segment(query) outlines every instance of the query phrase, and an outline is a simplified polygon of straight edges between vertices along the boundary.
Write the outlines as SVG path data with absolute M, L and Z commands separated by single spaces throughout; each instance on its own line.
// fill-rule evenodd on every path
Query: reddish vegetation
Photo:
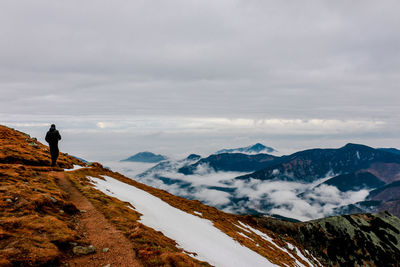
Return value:
M 65 174 L 75 185 L 93 204 L 96 208 L 103 212 L 107 219 L 112 223 L 128 237 L 132 241 L 133 247 L 139 260 L 146 266 L 189 266 L 208 265 L 207 263 L 203 263 L 196 260 L 183 253 L 182 249 L 176 247 L 176 242 L 166 237 L 160 232 L 154 230 L 138 222 L 141 214 L 129 208 L 129 204 L 108 196 L 93 188 L 87 176 L 102 178 L 100 175 L 108 175 L 116 178 L 121 175 L 110 171 L 95 163 L 93 167 L 70 172 Z
M 28 167 L 21 165 L 0 164 L 0 207 L 0 231 L 1 235 L 0 242 L 0 252 L 1 266 L 14 265 L 35 266 L 41 264 L 57 262 L 63 253 L 63 250 L 69 246 L 69 242 L 74 242 L 78 240 L 77 234 L 74 230 L 72 216 L 77 211 L 74 205 L 66 200 L 66 195 L 57 185 L 54 179 L 45 172 L 37 168 Z
M 105 213 L 105 215 L 123 231 L 127 234 L 137 248 L 139 258 L 155 257 L 152 262 L 159 262 L 163 256 L 160 253 L 164 250 L 169 250 L 176 253 L 179 252 L 174 241 L 155 231 L 139 223 L 134 221 L 140 217 L 140 214 L 128 208 L 128 204 L 111 197 L 104 195 L 97 190 L 93 189 L 87 176 L 102 178 L 101 175 L 106 175 L 112 177 L 146 191 L 163 200 L 173 206 L 196 216 L 195 211 L 202 213 L 202 217 L 213 222 L 215 226 L 242 244 L 246 246 L 269 259 L 273 263 L 280 264 L 284 263 L 290 266 L 294 266 L 294 260 L 290 256 L 255 234 L 251 234 L 234 225 L 239 225 L 238 221 L 241 221 L 263 232 L 267 231 L 256 226 L 256 222 L 251 216 L 242 216 L 225 213 L 213 207 L 207 206 L 196 200 L 193 201 L 173 195 L 165 191 L 150 187 L 146 185 L 139 183 L 120 174 L 103 168 L 98 164 L 96 168 L 84 169 L 75 171 L 73 175 L 68 175 L 75 184 L 92 202 L 97 207 Z M 271 232 L 267 232 L 268 236 L 275 237 L 274 241 L 282 247 L 286 247 L 281 237 Z M 294 244 L 297 242 L 286 235 L 285 241 Z M 308 264 L 301 260 L 294 251 L 291 256 L 296 257 L 300 262 L 306 265 Z M 246 238 L 238 233 L 244 233 L 252 239 Z
M 17 164 L 21 164 L 31 166 L 51 166 L 51 160 L 49 156 L 49 148 L 36 140 L 36 138 L 32 138 L 28 135 L 0 125 L 0 163 Z M 61 153 L 57 162 L 61 168 L 72 168 L 72 164 L 77 164 L 81 163 L 78 159 L 68 156 L 68 154 Z
M 380 179 L 386 183 L 392 183 L 392 182 L 400 180 L 400 164 L 392 163 L 374 163 L 376 164 L 372 164 L 370 168 L 365 171 L 367 171 L 373 174 Z
M 296 265 L 294 259 L 259 236 L 245 231 L 236 226 L 241 221 L 263 231 L 251 217 L 239 216 L 225 213 L 196 201 L 191 201 L 142 184 L 104 168 L 99 164 L 95 163 L 86 168 L 54 175 L 54 171 L 62 171 L 62 169 L 50 168 L 50 159 L 47 147 L 26 135 L 6 127 L 0 126 L 0 256 L 0 266 L 16 265 L 31 266 L 62 263 L 66 261 L 70 263 L 76 262 L 71 252 L 73 242 L 81 244 L 88 244 L 95 238 L 83 235 L 82 226 L 85 220 L 85 215 L 81 215 L 74 204 L 69 200 L 78 201 L 71 194 L 82 194 L 102 213 L 112 226 L 122 232 L 131 243 L 131 247 L 140 263 L 145 266 L 208 266 L 208 263 L 198 261 L 179 248 L 175 241 L 137 221 L 142 215 L 130 208 L 129 204 L 108 196 L 93 188 L 87 176 L 102 177 L 99 175 L 107 175 L 146 191 L 175 207 L 194 215 L 194 211 L 201 212 L 203 217 L 213 222 L 215 226 L 239 242 L 267 258 L 272 262 L 280 265 L 285 264 L 292 266 Z M 66 154 L 60 154 L 59 167 L 70 168 L 75 164 L 84 165 L 80 161 Z M 279 246 L 286 246 L 281 237 L 271 232 L 267 232 Z M 64 181 L 58 181 L 65 175 L 81 193 L 79 193 Z M 293 239 L 285 236 L 285 240 L 302 249 Z M 307 265 L 295 252 L 288 250 L 299 261 Z M 246 234 L 250 239 L 243 236 L 238 233 Z

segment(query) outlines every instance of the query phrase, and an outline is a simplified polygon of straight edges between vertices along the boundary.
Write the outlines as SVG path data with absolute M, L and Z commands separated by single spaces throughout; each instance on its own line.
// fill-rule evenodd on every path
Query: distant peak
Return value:
M 367 146 L 362 144 L 348 143 L 343 147 L 341 148 L 348 149 L 352 149 L 367 148 L 371 148 Z
M 267 147 L 260 143 L 257 143 L 252 146 L 250 147 L 253 148 L 263 148 L 263 149 L 267 148 Z
M 155 163 L 159 162 L 168 158 L 162 155 L 158 155 L 151 152 L 145 151 L 144 152 L 140 152 L 126 159 L 122 160 L 123 161 L 134 162 L 138 162 Z
M 185 159 L 192 160 L 197 160 L 201 158 L 201 156 L 196 154 L 191 154 Z
M 227 153 L 246 153 L 250 154 L 267 153 L 277 152 L 274 148 L 270 147 L 268 147 L 260 143 L 256 143 L 256 144 L 245 147 L 230 149 L 223 149 L 216 152 L 216 154 Z

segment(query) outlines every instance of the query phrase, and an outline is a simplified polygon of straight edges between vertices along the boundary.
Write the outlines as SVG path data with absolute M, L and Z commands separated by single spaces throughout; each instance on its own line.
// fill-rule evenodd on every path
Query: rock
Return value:
M 86 213 L 88 211 L 84 210 L 80 210 L 81 213 Z
M 75 242 L 70 242 L 68 243 L 72 246 L 77 246 L 79 244 Z
M 108 265 L 101 266 L 104 267 L 111 267 L 111 264 L 106 264 Z
M 4 201 L 11 203 L 13 202 L 12 199 L 7 199 Z
M 62 208 L 63 211 L 67 213 L 73 215 L 71 214 L 75 214 L 79 212 L 78 208 L 72 203 L 68 202 L 66 204 L 65 202 Z
M 108 252 L 109 250 L 109 248 L 103 248 L 102 252 L 103 251 L 104 252 Z
M 31 142 L 27 145 L 32 146 L 38 148 L 39 146 L 37 143 Z
M 90 245 L 86 247 L 82 246 L 75 246 L 73 249 L 73 253 L 77 255 L 85 255 L 95 253 L 95 249 L 93 245 Z
M 54 197 L 46 195 L 46 197 L 50 199 L 53 203 L 57 203 L 57 201 Z

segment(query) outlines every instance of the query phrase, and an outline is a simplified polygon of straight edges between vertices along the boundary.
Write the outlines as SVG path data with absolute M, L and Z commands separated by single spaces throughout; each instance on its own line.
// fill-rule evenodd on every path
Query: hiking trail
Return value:
M 103 214 L 95 208 L 89 200 L 65 177 L 64 172 L 52 172 L 52 175 L 58 179 L 58 184 L 68 195 L 69 199 L 81 212 L 77 217 L 77 231 L 89 244 L 93 245 L 95 249 L 95 253 L 82 256 L 76 256 L 72 258 L 67 258 L 63 263 L 67 266 L 75 267 L 76 266 L 93 266 L 97 267 L 102 266 L 142 266 L 137 259 L 132 245 L 128 239 L 110 223 L 107 220 Z

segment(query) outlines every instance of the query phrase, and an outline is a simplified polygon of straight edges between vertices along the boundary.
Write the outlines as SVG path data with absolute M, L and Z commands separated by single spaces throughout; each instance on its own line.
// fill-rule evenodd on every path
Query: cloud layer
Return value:
M 110 163 L 112 167 L 128 176 L 148 185 L 162 189 L 176 195 L 191 199 L 197 199 L 207 204 L 229 212 L 246 214 L 250 213 L 273 214 L 300 220 L 309 220 L 334 215 L 334 209 L 365 200 L 369 192 L 366 190 L 341 192 L 334 186 L 320 184 L 333 176 L 322 177 L 312 183 L 280 181 L 263 181 L 254 179 L 246 180 L 234 180 L 233 178 L 245 174 L 234 172 L 217 172 L 205 165 L 200 165 L 194 175 L 184 175 L 175 171 L 186 162 L 182 161 L 177 162 L 171 160 L 173 168 L 161 169 L 155 169 L 137 177 L 138 172 L 132 169 L 131 163 Z
M 398 11 L 400 6 L 396 0 L 378 4 L 374 1 L 336 2 L 305 1 L 305 3 L 248 1 L 170 1 L 163 3 L 156 1 L 114 1 L 111 5 L 108 1 L 60 2 L 41 0 L 34 2 L 2 1 L 0 33 L 5 41 L 0 43 L 0 83 L 2 94 L 2 112 L 44 114 L 49 113 L 74 115 L 87 114 L 107 114 L 174 115 L 183 113 L 191 116 L 222 117 L 275 117 L 310 119 L 317 117 L 343 119 L 351 113 L 353 118 L 382 118 L 387 113 L 381 109 L 397 111 L 399 59 L 397 48 L 400 42 Z

